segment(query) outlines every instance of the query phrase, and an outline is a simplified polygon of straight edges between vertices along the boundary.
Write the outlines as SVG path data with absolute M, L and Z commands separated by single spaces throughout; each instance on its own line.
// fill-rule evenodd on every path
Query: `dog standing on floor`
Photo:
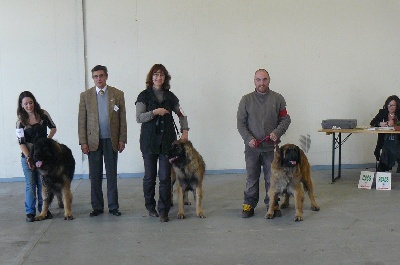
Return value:
M 57 141 L 47 138 L 41 138 L 33 146 L 30 155 L 31 160 L 29 165 L 31 168 L 36 167 L 41 175 L 42 185 L 43 204 L 42 211 L 39 216 L 35 217 L 36 222 L 45 219 L 46 219 L 49 207 L 55 195 L 62 198 L 64 209 L 64 220 L 73 220 L 73 216 L 71 211 L 72 197 L 71 189 L 70 189 L 75 169 L 75 161 L 71 151 L 66 145 L 58 143 Z
M 173 196 L 174 190 L 174 186 L 176 182 L 176 175 L 174 170 L 172 167 L 171 172 L 171 206 L 173 206 L 173 200 L 174 194 Z M 191 203 L 188 197 L 188 191 L 185 191 L 183 194 L 184 205 L 191 205 Z M 195 195 L 194 193 L 194 198 L 196 201 Z
M 174 172 L 178 181 L 177 185 L 178 203 L 179 210 L 178 211 L 178 219 L 185 219 L 184 210 L 184 196 L 185 192 L 187 197 L 187 191 L 192 190 L 195 196 L 196 204 L 196 213 L 199 218 L 205 218 L 202 207 L 203 188 L 202 185 L 205 169 L 205 164 L 203 158 L 193 146 L 191 142 L 181 139 L 172 143 L 172 147 L 168 154 Z
M 294 221 L 303 221 L 302 215 L 304 196 L 304 190 L 307 191 L 311 202 L 311 209 L 314 211 L 319 211 L 320 209 L 315 200 L 313 190 L 313 183 L 311 177 L 311 169 L 307 158 L 303 151 L 297 146 L 293 144 L 285 144 L 276 151 L 271 167 L 272 172 L 270 182 L 270 187 L 268 193 L 270 199 L 268 211 L 265 217 L 270 220 L 276 216 L 280 216 L 279 203 L 278 205 L 279 195 L 284 195 L 285 197 L 284 201 L 281 205 L 281 209 L 289 207 L 289 196 L 294 194 L 296 212 Z

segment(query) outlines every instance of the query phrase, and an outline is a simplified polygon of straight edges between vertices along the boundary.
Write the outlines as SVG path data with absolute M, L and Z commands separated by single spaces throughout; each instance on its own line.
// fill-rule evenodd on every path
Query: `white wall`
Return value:
M 0 88 L 2 114 L 0 118 L 0 163 L 2 167 L 0 178 L 21 177 L 19 150 L 14 133 L 17 94 L 26 89 L 31 90 L 45 109 L 52 115 L 58 127 L 56 138 L 72 148 L 77 162 L 76 174 L 87 173 L 87 162 L 81 154 L 77 136 L 77 112 L 80 92 L 85 89 L 84 33 L 87 41 L 87 80 L 91 86 L 90 69 L 98 63 L 109 67 L 108 83 L 125 91 L 128 123 L 128 146 L 119 158 L 119 173 L 138 173 L 144 170 L 138 142 L 140 127 L 135 120 L 135 100 L 140 91 L 144 89 L 146 73 L 154 63 L 163 63 L 172 75 L 172 91 L 177 94 L 189 120 L 190 130 L 189 137 L 205 158 L 208 170 L 244 169 L 243 143 L 236 129 L 236 109 L 241 96 L 252 91 L 254 71 L 259 68 L 268 68 L 271 78 L 271 89 L 284 95 L 293 121 L 282 142 L 300 143 L 300 137 L 309 137 L 311 144 L 308 155 L 312 165 L 329 165 L 331 161 L 331 137 L 317 132 L 321 127 L 321 120 L 331 118 L 357 118 L 359 125 L 367 125 L 389 95 L 399 93 L 399 48 L 400 38 L 397 27 L 400 21 L 400 1 L 334 0 L 271 1 L 265 0 L 229 0 L 205 1 L 167 0 L 163 1 L 133 0 L 108 1 L 102 0 L 70 1 L 41 0 L 37 1 L 0 1 Z M 372 153 L 375 143 L 375 135 L 356 135 L 345 143 L 342 160 L 344 164 L 363 164 L 375 161 Z M 85 32 L 82 21 L 84 15 L 86 23 Z
M 20 159 L 20 149 L 15 134 L 16 112 L 19 93 L 27 89 L 33 93 L 42 107 L 50 113 L 57 126 L 58 131 L 55 138 L 71 147 L 76 160 L 81 160 L 81 153 L 77 141 L 77 118 L 79 99 L 79 93 L 84 89 L 84 66 L 83 45 L 82 12 L 81 6 L 78 1 L 57 1 L 51 0 L 29 1 L 18 0 L 14 1 L 0 0 L 0 93 L 1 98 L 0 133 L 0 178 L 23 177 Z

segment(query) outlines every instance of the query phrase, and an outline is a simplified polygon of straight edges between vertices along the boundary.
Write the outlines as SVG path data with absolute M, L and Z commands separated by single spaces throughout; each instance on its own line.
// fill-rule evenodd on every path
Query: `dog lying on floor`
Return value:
M 202 185 L 205 169 L 205 164 L 203 158 L 193 146 L 191 142 L 181 139 L 174 142 L 171 149 L 168 153 L 172 167 L 178 181 L 177 185 L 178 203 L 179 210 L 178 211 L 178 219 L 185 219 L 184 210 L 184 196 L 185 192 L 187 197 L 187 191 L 192 190 L 194 194 L 196 202 L 196 213 L 199 218 L 205 218 L 202 207 L 203 188 Z
M 41 138 L 33 146 L 31 151 L 29 164 L 30 168 L 36 167 L 41 175 L 43 203 L 42 211 L 39 216 L 35 217 L 35 221 L 39 221 L 45 219 L 50 205 L 55 195 L 60 199 L 62 195 L 62 205 L 59 200 L 59 207 L 64 206 L 64 220 L 73 220 L 73 216 L 71 211 L 72 197 L 71 189 L 70 189 L 75 169 L 75 161 L 71 151 L 66 145 L 58 143 L 57 141 L 47 138 Z
M 270 198 L 268 211 L 265 216 L 268 220 L 281 215 L 279 208 L 278 200 L 280 194 L 285 196 L 284 202 L 281 205 L 281 209 L 289 207 L 289 196 L 294 194 L 296 212 L 294 221 L 302 221 L 304 194 L 304 190 L 307 190 L 311 203 L 311 209 L 314 211 L 319 211 L 320 209 L 315 200 L 313 192 L 313 183 L 311 177 L 311 169 L 307 158 L 303 151 L 297 146 L 293 144 L 285 144 L 276 151 L 271 167 L 272 174 L 270 180 L 270 187 L 268 193 L 269 198 Z

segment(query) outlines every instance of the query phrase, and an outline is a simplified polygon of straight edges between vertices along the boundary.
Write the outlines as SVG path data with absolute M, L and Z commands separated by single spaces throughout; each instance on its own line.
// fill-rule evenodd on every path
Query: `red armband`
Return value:
M 278 115 L 280 117 L 284 117 L 284 116 L 288 115 L 288 113 L 286 109 L 286 108 L 282 110 L 281 110 Z

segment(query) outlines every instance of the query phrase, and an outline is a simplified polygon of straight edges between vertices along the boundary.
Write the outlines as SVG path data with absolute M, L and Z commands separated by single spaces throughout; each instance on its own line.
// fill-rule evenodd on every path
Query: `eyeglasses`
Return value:
M 152 76 L 157 77 L 165 77 L 165 74 L 163 73 L 159 73 L 157 72 L 152 74 L 154 75 Z
M 396 104 L 389 104 L 388 107 L 396 107 Z
M 92 78 L 95 79 L 107 77 L 106 76 L 105 74 L 101 74 L 99 75 L 93 75 Z

